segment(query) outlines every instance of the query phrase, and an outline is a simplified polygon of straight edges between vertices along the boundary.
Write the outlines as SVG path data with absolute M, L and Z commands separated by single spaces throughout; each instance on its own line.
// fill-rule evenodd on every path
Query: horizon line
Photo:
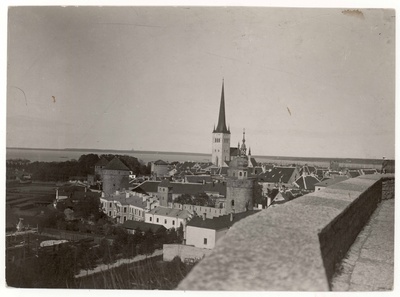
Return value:
M 47 150 L 60 151 L 64 150 L 85 151 L 93 151 L 97 152 L 98 151 L 123 152 L 138 153 L 173 154 L 189 154 L 204 155 L 211 156 L 211 153 L 188 152 L 166 151 L 143 150 L 125 149 L 108 149 L 100 148 L 102 149 L 86 148 L 43 148 L 21 147 L 7 147 L 6 145 L 6 150 L 9 149 L 35 150 Z M 381 160 L 381 158 L 372 158 L 350 157 L 318 157 L 296 156 L 289 156 L 267 155 L 250 155 L 256 157 L 286 158 L 295 159 L 329 159 L 333 160 L 338 159 L 349 159 L 370 160 Z M 395 158 L 390 158 L 386 157 L 387 160 L 395 160 Z

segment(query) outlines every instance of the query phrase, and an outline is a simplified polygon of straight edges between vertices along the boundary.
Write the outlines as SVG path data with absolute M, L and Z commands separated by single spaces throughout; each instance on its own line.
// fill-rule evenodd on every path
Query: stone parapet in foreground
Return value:
M 236 223 L 216 246 L 210 255 L 203 259 L 181 283 L 177 289 L 186 290 L 258 290 L 281 291 L 330 291 L 330 281 L 334 273 L 336 264 L 340 262 L 376 208 L 381 199 L 389 199 L 394 197 L 394 175 L 367 175 L 344 181 L 317 192 L 303 196 L 284 204 L 269 208 Z

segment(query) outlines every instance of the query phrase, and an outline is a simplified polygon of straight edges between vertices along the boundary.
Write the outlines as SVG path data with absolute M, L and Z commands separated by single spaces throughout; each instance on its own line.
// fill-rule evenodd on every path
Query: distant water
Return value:
M 33 162 L 37 161 L 46 162 L 62 162 L 75 159 L 78 160 L 81 155 L 93 153 L 98 155 L 105 154 L 111 154 L 128 155 L 136 158 L 145 163 L 161 159 L 170 162 L 177 161 L 181 162 L 184 161 L 207 162 L 211 161 L 211 155 L 203 154 L 182 154 L 158 152 L 147 152 L 121 151 L 116 151 L 98 150 L 94 151 L 84 150 L 67 150 L 69 149 L 61 150 L 29 149 L 7 148 L 6 151 L 6 159 L 27 159 Z
M 36 161 L 49 162 L 61 162 L 74 159 L 78 160 L 81 155 L 93 153 L 98 155 L 105 154 L 116 154 L 134 156 L 144 163 L 155 161 L 160 159 L 169 162 L 177 161 L 181 162 L 184 161 L 207 162 L 211 161 L 211 154 L 181 153 L 155 152 L 147 152 L 100 150 L 96 150 L 92 151 L 88 150 L 68 150 L 70 149 L 60 150 L 32 149 L 6 148 L 6 159 L 27 159 L 32 162 Z M 301 165 L 306 164 L 321 167 L 328 167 L 331 159 L 327 158 L 276 157 L 270 156 L 255 156 L 256 162 L 268 163 L 272 163 L 280 165 L 287 165 L 294 164 Z M 375 159 L 336 159 L 342 167 L 355 168 L 372 168 L 381 169 L 381 160 Z

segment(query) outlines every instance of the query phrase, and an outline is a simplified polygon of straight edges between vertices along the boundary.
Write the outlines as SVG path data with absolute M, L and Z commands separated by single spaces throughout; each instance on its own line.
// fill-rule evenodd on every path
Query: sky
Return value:
M 246 143 L 253 155 L 315 157 L 374 158 L 395 158 L 395 11 L 391 9 L 358 9 L 239 7 L 13 7 L 8 10 L 8 40 L 6 120 L 6 146 L 33 148 L 81 148 L 166 151 L 211 153 L 212 130 L 218 119 L 222 80 L 225 85 L 226 119 L 231 131 L 231 146 L 235 147 L 242 138 L 242 130 L 246 128 Z

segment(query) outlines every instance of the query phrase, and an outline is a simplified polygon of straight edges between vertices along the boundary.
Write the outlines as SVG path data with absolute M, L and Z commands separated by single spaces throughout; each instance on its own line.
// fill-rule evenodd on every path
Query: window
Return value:
M 110 203 L 109 205 L 110 209 L 112 207 L 112 203 Z
M 234 200 L 231 201 L 231 206 L 234 206 Z
M 109 210 L 109 216 L 113 215 L 112 214 L 111 210 L 110 212 Z
M 126 218 L 128 217 L 124 216 L 124 222 L 128 219 Z
M 124 213 L 128 212 L 127 211 L 127 207 L 124 207 Z
M 165 218 L 164 223 L 167 224 L 167 220 Z
M 152 221 L 152 217 L 150 217 L 150 223 Z
M 159 222 L 159 218 L 157 218 L 156 220 L 157 224 Z
M 207 245 L 207 238 L 204 238 L 204 245 Z
M 172 225 L 175 225 L 175 221 L 172 221 Z
M 239 172 L 239 176 L 241 177 L 242 176 L 242 172 Z

